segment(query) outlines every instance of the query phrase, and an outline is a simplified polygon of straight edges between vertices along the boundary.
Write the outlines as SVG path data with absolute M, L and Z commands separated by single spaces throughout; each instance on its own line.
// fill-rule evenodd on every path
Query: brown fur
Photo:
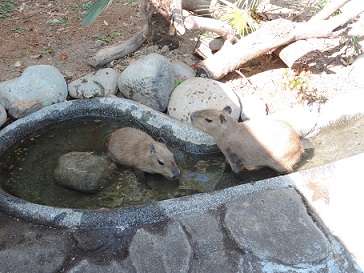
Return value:
M 242 122 L 238 122 L 228 114 L 232 113 L 230 107 L 225 107 L 224 111 L 220 111 L 211 109 L 193 112 L 190 117 L 193 126 L 212 136 L 216 142 L 218 147 L 222 151 L 231 167 L 234 173 L 238 173 L 244 168 L 249 170 L 253 170 L 263 166 L 267 166 L 274 169 L 280 173 L 289 173 L 293 171 L 293 166 L 299 161 L 300 157 L 303 152 L 303 148 L 299 137 L 295 130 L 288 123 L 272 119 L 268 117 Z
M 134 128 L 126 127 L 117 130 L 111 134 L 107 144 L 108 156 L 118 163 L 128 167 L 132 167 L 147 173 L 158 173 L 171 180 L 179 178 L 180 172 L 174 160 L 173 154 L 168 149 L 165 144 L 157 142 L 147 134 Z

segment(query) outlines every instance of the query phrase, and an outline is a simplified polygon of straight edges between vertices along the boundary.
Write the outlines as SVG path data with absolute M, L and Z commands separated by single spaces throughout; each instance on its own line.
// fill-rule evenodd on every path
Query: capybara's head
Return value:
M 168 179 L 173 180 L 178 179 L 180 175 L 180 171 L 177 166 L 175 162 L 173 154 L 169 150 L 164 143 L 155 142 L 148 144 L 148 148 L 147 155 L 149 164 L 145 167 L 144 171 L 151 173 L 157 173 L 162 175 Z
M 208 109 L 192 112 L 190 116 L 191 122 L 193 126 L 199 129 L 208 134 L 214 135 L 227 127 L 227 121 L 230 117 L 231 112 L 232 110 L 230 106 L 227 106 L 221 111 L 213 109 Z

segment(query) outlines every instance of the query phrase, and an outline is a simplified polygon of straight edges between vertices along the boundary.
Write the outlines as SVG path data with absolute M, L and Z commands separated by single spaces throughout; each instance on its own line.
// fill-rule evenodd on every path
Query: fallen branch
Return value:
M 148 22 L 131 38 L 126 41 L 109 46 L 106 47 L 98 51 L 96 55 L 89 60 L 89 64 L 94 67 L 99 67 L 108 63 L 116 59 L 119 59 L 133 52 L 139 48 L 149 37 L 151 33 Z
M 288 45 L 280 47 L 273 52 L 280 57 L 280 58 L 290 69 L 297 70 L 304 67 L 311 60 L 316 59 L 319 52 L 313 43 L 306 40 L 299 40 Z M 317 22 L 328 19 L 331 15 L 351 0 L 341 0 L 339 1 L 332 1 L 328 3 L 323 9 L 309 20 L 309 22 Z
M 228 47 L 224 47 L 212 56 L 201 62 L 201 67 L 212 79 L 219 79 L 231 72 L 235 70 L 248 61 L 261 55 L 272 51 L 281 46 L 300 40 L 312 38 L 324 38 L 333 37 L 341 32 L 337 28 L 364 12 L 364 1 L 360 0 L 352 0 L 350 4 L 349 12 L 342 13 L 327 20 L 314 20 L 303 23 L 296 23 L 283 19 L 279 19 L 268 22 L 260 29 L 244 37 L 235 44 Z
M 185 17 L 184 22 L 184 24 L 187 30 L 196 29 L 203 30 L 213 32 L 221 36 L 225 40 L 233 41 L 236 40 L 235 34 L 235 30 L 228 23 L 218 20 L 211 18 L 200 17 L 191 15 Z

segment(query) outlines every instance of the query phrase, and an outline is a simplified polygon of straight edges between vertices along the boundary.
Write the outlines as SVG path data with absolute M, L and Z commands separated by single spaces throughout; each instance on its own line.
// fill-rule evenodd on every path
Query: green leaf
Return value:
M 87 11 L 85 16 L 82 22 L 82 26 L 87 26 L 93 23 L 99 15 L 103 12 L 110 6 L 113 1 L 114 0 L 96 0 Z

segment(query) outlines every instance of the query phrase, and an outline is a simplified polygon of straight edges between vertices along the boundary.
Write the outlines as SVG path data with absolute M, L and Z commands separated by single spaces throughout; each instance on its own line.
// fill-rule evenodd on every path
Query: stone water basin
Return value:
M 32 205 L 40 204 L 43 211 L 47 207 L 79 209 L 106 209 L 129 207 L 198 193 L 209 192 L 241 184 L 260 180 L 279 175 L 267 167 L 253 172 L 245 172 L 238 178 L 231 173 L 224 172 L 225 159 L 214 144 L 212 138 L 186 124 L 179 122 L 149 108 L 128 100 L 116 98 L 97 98 L 88 100 L 68 102 L 50 106 L 9 125 L 0 132 L 0 159 L 1 179 L 0 204 L 8 211 L 18 211 L 19 207 L 13 204 Z M 144 130 L 156 138 L 163 137 L 175 155 L 176 161 L 181 170 L 181 178 L 177 181 L 169 181 L 158 175 L 147 175 L 148 186 L 141 184 L 131 170 L 119 166 L 105 187 L 97 193 L 87 194 L 59 186 L 54 182 L 53 175 L 55 164 L 61 154 L 72 151 L 82 151 L 103 154 L 105 141 L 111 132 L 123 126 L 132 126 Z M 301 170 L 331 162 L 341 158 L 330 147 L 333 142 L 330 137 L 334 130 L 328 127 L 320 134 L 311 139 L 315 149 L 308 149 L 296 169 Z M 341 122 L 339 135 L 347 140 L 339 142 L 341 151 L 352 151 L 348 156 L 359 153 L 364 149 L 361 144 L 364 134 L 364 122 L 358 118 L 349 121 Z M 352 135 L 358 136 L 355 140 Z

